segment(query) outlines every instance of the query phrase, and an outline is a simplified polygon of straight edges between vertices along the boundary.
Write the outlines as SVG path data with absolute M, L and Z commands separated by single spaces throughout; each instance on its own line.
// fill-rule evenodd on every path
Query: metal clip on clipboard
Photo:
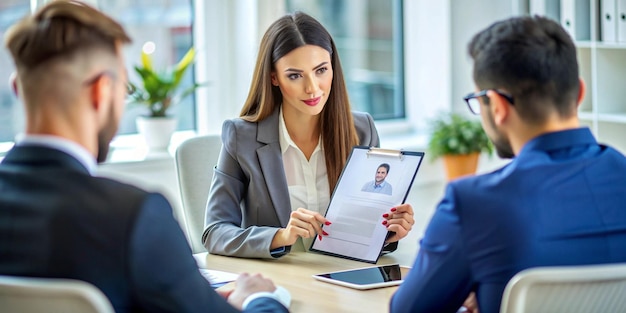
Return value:
M 400 159 L 401 160 L 403 160 L 404 155 L 401 150 L 388 149 L 384 149 L 372 147 L 370 147 L 370 148 L 367 152 L 368 159 L 370 155 L 384 156 L 391 157 L 396 157 Z

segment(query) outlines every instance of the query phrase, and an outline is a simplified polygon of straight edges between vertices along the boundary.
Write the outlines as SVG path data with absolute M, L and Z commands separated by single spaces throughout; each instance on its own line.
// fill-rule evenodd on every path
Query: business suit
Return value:
M 498 313 L 505 284 L 518 272 L 532 267 L 626 262 L 626 158 L 614 149 L 598 144 L 587 127 L 541 135 L 529 141 L 514 160 L 503 168 L 488 174 L 454 181 L 447 186 L 444 198 L 439 204 L 421 242 L 421 247 L 413 268 L 391 301 L 391 312 L 455 312 L 472 290 L 476 291 L 480 313 Z
M 223 145 L 213 178 L 207 209 L 203 242 L 209 253 L 254 258 L 272 258 L 269 248 L 272 240 L 278 228 L 287 226 L 292 210 L 290 203 L 289 193 L 283 165 L 279 139 L 279 114 L 280 110 L 276 109 L 269 117 L 257 123 L 246 122 L 240 118 L 224 121 L 222 132 Z M 372 117 L 366 113 L 353 112 L 354 122 L 361 145 L 379 147 L 379 138 Z
M 215 292 L 199 272 L 183 233 L 172 215 L 172 208 L 163 196 L 104 178 L 91 176 L 83 164 L 68 154 L 52 148 L 30 145 L 19 145 L 11 150 L 0 165 L 0 274 L 7 275 L 79 279 L 92 283 L 108 297 L 117 312 L 145 311 L 152 312 L 237 312 Z M 247 311 L 272 312 L 288 312 L 278 301 L 268 298 L 253 300 Z

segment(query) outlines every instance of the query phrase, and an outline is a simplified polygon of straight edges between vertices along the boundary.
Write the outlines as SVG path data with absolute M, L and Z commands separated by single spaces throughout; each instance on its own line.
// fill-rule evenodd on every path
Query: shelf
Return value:
M 589 127 L 594 133 L 598 141 L 615 147 L 622 152 L 626 152 L 626 140 L 622 139 L 626 128 L 626 65 L 626 42 L 612 42 L 602 41 L 602 4 L 604 0 L 575 0 L 570 1 L 558 0 L 518 0 L 514 1 L 521 8 L 525 8 L 527 13 L 543 15 L 556 12 L 556 21 L 571 20 L 575 16 L 577 24 L 570 28 L 569 24 L 563 27 L 570 32 L 571 37 L 585 39 L 574 40 L 579 68 L 579 75 L 586 84 L 585 96 L 578 108 L 578 116 L 581 126 Z M 560 9 L 554 9 L 551 5 L 560 3 Z M 617 5 L 617 0 L 606 1 Z M 590 36 L 585 36 L 588 29 Z M 618 30 L 616 24 L 616 40 Z

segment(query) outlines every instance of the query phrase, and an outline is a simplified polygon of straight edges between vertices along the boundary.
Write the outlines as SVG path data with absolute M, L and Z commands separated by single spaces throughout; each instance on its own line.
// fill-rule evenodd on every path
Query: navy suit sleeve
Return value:
M 207 281 L 199 272 L 197 264 L 192 256 L 192 252 L 178 224 L 173 218 L 171 206 L 163 196 L 156 194 L 150 194 L 143 203 L 137 217 L 134 229 L 131 235 L 129 256 L 130 262 L 130 273 L 135 300 L 144 312 L 239 312 L 216 293 Z M 268 298 L 260 298 L 250 304 L 245 312 L 288 312 L 277 300 Z
M 390 305 L 390 312 L 394 313 L 405 312 L 456 312 L 467 297 L 472 288 L 470 268 L 467 255 L 463 247 L 463 240 L 461 232 L 461 222 L 455 205 L 453 188 L 448 186 L 444 197 L 438 206 L 429 224 L 422 240 L 420 249 L 414 265 L 405 279 L 392 298 Z

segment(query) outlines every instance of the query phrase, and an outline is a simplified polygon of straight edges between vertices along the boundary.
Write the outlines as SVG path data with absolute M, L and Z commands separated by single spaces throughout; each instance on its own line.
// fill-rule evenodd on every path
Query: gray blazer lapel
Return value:
M 279 109 L 276 108 L 273 114 L 264 120 L 258 123 L 257 141 L 266 144 L 257 149 L 257 154 L 263 176 L 271 199 L 282 227 L 286 227 L 291 213 L 291 207 L 288 188 L 283 165 L 279 140 L 278 137 L 278 119 Z

